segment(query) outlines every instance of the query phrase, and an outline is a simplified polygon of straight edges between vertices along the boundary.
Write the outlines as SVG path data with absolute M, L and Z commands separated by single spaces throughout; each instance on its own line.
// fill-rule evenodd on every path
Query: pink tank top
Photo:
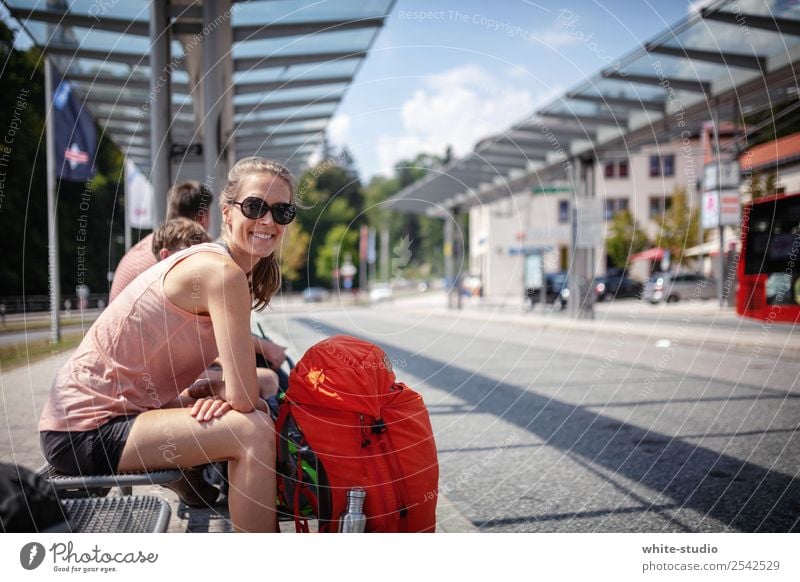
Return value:
M 165 276 L 173 266 L 187 257 L 200 252 L 212 252 L 228 255 L 218 244 L 206 243 L 188 248 L 169 257 L 144 272 L 126 287 L 93 324 L 72 356 L 57 373 L 39 423 L 39 430 L 70 431 L 82 432 L 95 429 L 118 416 L 136 414 L 160 407 L 173 399 L 196 379 L 218 355 L 210 316 L 193 314 L 180 308 L 167 298 L 163 285 Z

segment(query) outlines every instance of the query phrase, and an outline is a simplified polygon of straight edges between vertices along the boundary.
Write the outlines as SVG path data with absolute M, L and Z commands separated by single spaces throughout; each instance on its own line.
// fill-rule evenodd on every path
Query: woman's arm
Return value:
M 251 412 L 257 404 L 259 392 L 256 376 L 255 356 L 250 331 L 250 312 L 251 300 L 246 275 L 230 258 L 212 253 L 198 253 L 188 257 L 173 267 L 165 277 L 164 286 L 168 298 L 179 307 L 191 313 L 210 315 L 220 359 L 224 370 L 224 386 L 217 394 L 235 410 L 242 412 Z

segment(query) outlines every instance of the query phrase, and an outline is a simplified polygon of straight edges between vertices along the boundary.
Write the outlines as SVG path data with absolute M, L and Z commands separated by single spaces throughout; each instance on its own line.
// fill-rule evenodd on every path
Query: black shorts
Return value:
M 104 475 L 116 473 L 123 449 L 136 416 L 116 417 L 97 429 L 83 432 L 40 431 L 41 448 L 48 463 L 62 473 L 73 475 Z

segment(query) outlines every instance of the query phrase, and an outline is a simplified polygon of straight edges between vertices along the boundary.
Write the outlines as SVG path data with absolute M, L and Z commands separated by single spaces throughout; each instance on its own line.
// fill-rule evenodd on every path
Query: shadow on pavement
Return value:
M 522 387 L 507 383 L 499 384 L 492 378 L 426 357 L 381 341 L 381 345 L 392 359 L 406 358 L 409 370 L 432 386 L 450 392 L 453 386 L 459 386 L 455 395 L 472 405 L 471 412 L 492 414 L 535 435 L 547 444 L 579 460 L 588 467 L 599 467 L 642 485 L 673 500 L 666 508 L 673 509 L 688 508 L 713 517 L 731 528 L 745 532 L 800 532 L 800 481 L 789 476 L 673 437 L 619 421 L 579 406 L 567 403 Z M 312 319 L 298 318 L 296 322 L 312 327 L 315 331 L 331 335 L 349 332 Z M 658 507 L 645 502 L 651 510 L 658 511 Z M 527 521 L 535 521 L 543 516 L 531 516 Z M 608 513 L 620 513 L 628 510 L 620 509 Z

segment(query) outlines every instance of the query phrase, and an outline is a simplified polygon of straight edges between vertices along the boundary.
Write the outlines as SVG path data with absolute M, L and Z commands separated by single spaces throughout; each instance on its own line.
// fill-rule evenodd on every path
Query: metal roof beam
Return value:
M 680 79 L 660 78 L 656 76 L 641 75 L 635 74 L 623 74 L 617 71 L 602 72 L 603 77 L 612 80 L 640 84 L 658 86 L 664 86 L 665 83 L 675 89 L 695 92 L 710 93 L 711 89 L 711 82 L 688 79 Z
M 271 139 L 287 137 L 305 136 L 318 134 L 324 132 L 324 128 L 320 128 L 316 129 L 294 130 L 282 131 L 279 129 L 271 132 L 267 130 L 257 134 L 248 134 L 244 135 L 238 134 L 234 134 L 234 136 L 237 140 L 243 140 L 262 137 L 265 139 Z
M 618 117 L 595 115 L 581 114 L 565 112 L 538 112 L 542 117 L 569 121 L 573 121 L 577 124 L 590 124 L 594 125 L 619 126 L 622 121 L 627 122 L 627 119 Z
M 739 53 L 721 52 L 687 48 L 658 45 L 645 45 L 645 50 L 650 53 L 720 64 L 762 71 L 766 69 L 766 58 L 754 55 Z
M 22 22 L 33 21 L 68 27 L 76 27 L 130 34 L 140 36 L 149 36 L 149 22 L 112 17 L 92 15 L 90 10 L 90 14 L 86 15 L 52 10 L 32 10 L 20 8 L 9 7 L 9 12 L 11 16 Z
M 243 137 L 233 136 L 237 144 L 256 144 L 269 143 L 277 139 L 284 139 L 288 137 L 309 137 L 318 135 L 323 132 L 319 130 L 313 131 L 292 131 L 284 133 L 266 133 L 261 137 L 249 135 Z M 301 143 L 308 143 L 308 140 L 307 140 Z
M 605 105 L 633 109 L 643 108 L 642 109 L 664 112 L 665 108 L 665 102 L 656 100 L 636 99 L 618 97 L 594 95 L 588 95 L 577 93 L 569 93 L 565 96 L 569 99 Z
M 234 71 L 248 71 L 256 69 L 283 67 L 289 67 L 294 65 L 365 58 L 367 55 L 367 51 L 360 51 L 346 52 L 329 52 L 276 56 L 252 57 L 245 57 L 234 60 Z
M 567 139 L 590 139 L 594 137 L 592 132 L 587 130 L 588 128 L 576 124 L 571 126 L 563 124 L 552 125 L 543 121 L 540 125 L 534 123 L 527 125 L 517 127 L 517 129 L 521 129 L 532 132 L 536 132 L 543 136 L 547 142 L 548 136 L 551 132 L 556 138 Z
M 69 74 L 65 77 L 70 81 L 91 85 L 92 87 L 111 85 L 118 89 L 134 89 L 150 91 L 150 82 L 149 78 L 124 78 L 105 75 L 77 74 Z M 188 83 L 178 82 L 172 80 L 172 93 L 189 94 L 190 90 Z
M 730 12 L 723 12 L 707 8 L 700 11 L 702 18 L 709 20 L 742 26 L 743 24 L 750 28 L 765 30 L 787 35 L 800 36 L 800 21 L 794 19 L 778 18 L 771 16 L 764 16 L 740 12 L 736 13 Z
M 47 55 L 65 57 L 71 59 L 82 59 L 97 60 L 105 62 L 115 62 L 132 65 L 144 65 L 149 66 L 149 54 L 130 53 L 118 51 L 108 51 L 52 46 L 49 45 L 41 48 Z
M 239 95 L 266 92 L 280 90 L 313 87 L 322 85 L 337 84 L 346 84 L 352 82 L 353 76 L 339 76 L 337 77 L 324 77 L 255 83 L 239 83 L 234 85 L 234 94 Z
M 266 102 L 254 104 L 241 104 L 234 107 L 234 114 L 251 113 L 296 107 L 304 107 L 312 105 L 338 103 L 342 98 L 337 96 L 335 97 L 323 97 L 311 100 L 303 99 Z
M 285 117 L 242 121 L 235 127 L 234 132 L 241 129 L 260 128 L 276 126 L 280 126 L 284 124 L 315 121 L 325 121 L 329 120 L 332 114 L 311 114 L 304 115 Z
M 340 20 L 312 21 L 300 23 L 280 23 L 257 25 L 249 25 L 234 27 L 233 32 L 234 42 L 278 38 L 292 36 L 304 36 L 322 33 L 355 30 L 367 28 L 378 28 L 382 26 L 384 21 L 384 17 L 366 18 L 356 20 Z

